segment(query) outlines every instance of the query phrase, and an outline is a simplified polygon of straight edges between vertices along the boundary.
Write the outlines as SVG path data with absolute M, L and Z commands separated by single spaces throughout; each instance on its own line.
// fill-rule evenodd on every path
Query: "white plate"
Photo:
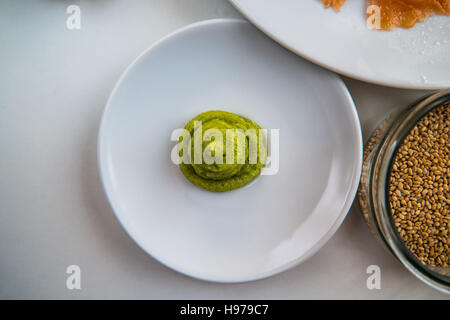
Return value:
M 343 220 L 354 198 L 360 174 L 362 155 L 361 131 L 355 107 L 345 86 L 339 77 L 296 56 L 278 45 L 245 21 L 235 20 L 211 20 L 188 26 L 163 39 L 146 51 L 126 70 L 113 91 L 105 109 L 100 129 L 98 153 L 101 179 L 111 206 L 123 226 L 140 247 L 162 263 L 180 272 L 201 279 L 223 282 L 239 282 L 263 278 L 287 269 L 311 256 L 331 237 Z M 202 190 L 189 183 L 169 158 L 174 142 L 169 141 L 172 130 L 180 128 L 195 115 L 210 109 L 228 110 L 249 117 L 265 128 L 280 130 L 280 168 L 277 175 L 263 176 L 244 188 L 226 193 L 214 193 Z
M 342 6 L 340 14 L 331 9 L 324 9 L 323 4 L 318 0 L 230 0 L 238 9 L 258 27 L 278 42 L 305 58 L 322 66 L 347 76 L 369 82 L 396 87 L 420 89 L 445 88 L 450 86 L 450 18 L 442 16 L 433 16 L 425 23 L 420 23 L 409 29 L 396 29 L 391 32 L 370 30 L 366 24 L 365 10 L 366 0 L 349 0 Z

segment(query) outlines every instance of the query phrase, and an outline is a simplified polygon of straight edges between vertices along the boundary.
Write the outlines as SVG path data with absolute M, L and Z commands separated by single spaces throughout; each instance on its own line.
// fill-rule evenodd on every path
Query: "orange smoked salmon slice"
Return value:
M 322 1 L 324 4 L 325 8 L 333 7 L 336 11 L 339 11 L 342 4 L 347 0 L 322 0 Z
M 386 30 L 390 30 L 396 27 L 410 28 L 418 22 L 423 22 L 429 17 L 436 14 L 450 16 L 450 0 L 368 0 L 368 5 L 377 5 L 380 9 L 380 28 Z M 331 7 L 338 11 L 345 1 L 346 0 L 321 0 L 326 8 Z

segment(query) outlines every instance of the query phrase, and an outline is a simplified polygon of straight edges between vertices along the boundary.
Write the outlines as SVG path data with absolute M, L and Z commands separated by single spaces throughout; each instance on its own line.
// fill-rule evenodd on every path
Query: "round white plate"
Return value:
M 409 29 L 396 29 L 392 31 L 375 31 L 367 28 L 365 11 L 367 2 L 362 0 L 347 0 L 338 14 L 332 9 L 324 9 L 322 2 L 317 0 L 230 0 L 244 15 L 263 31 L 281 44 L 303 57 L 322 66 L 347 76 L 369 82 L 396 87 L 419 89 L 446 88 L 450 86 L 450 18 L 443 16 L 433 16 L 425 23 L 420 23 Z
M 98 149 L 100 173 L 105 191 L 116 216 L 129 234 L 145 251 L 164 264 L 180 272 L 201 279 L 223 282 L 239 282 L 263 278 L 287 269 L 311 256 L 331 237 L 343 220 L 353 200 L 359 180 L 362 156 L 362 140 L 359 122 L 353 101 L 341 79 L 334 74 L 297 57 L 268 38 L 247 22 L 239 20 L 210 20 L 185 27 L 160 41 L 142 54 L 124 73 L 109 98 L 101 124 Z M 200 189 L 189 183 L 171 161 L 170 154 L 175 143 L 170 140 L 171 133 L 199 113 L 212 109 L 222 109 L 246 116 L 267 129 L 279 129 L 280 140 L 279 171 L 276 175 L 261 176 L 244 188 L 225 193 L 214 193 Z

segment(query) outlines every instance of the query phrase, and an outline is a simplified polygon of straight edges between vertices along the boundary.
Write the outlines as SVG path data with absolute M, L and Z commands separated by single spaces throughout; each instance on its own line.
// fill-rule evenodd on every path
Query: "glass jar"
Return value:
M 414 103 L 404 110 L 396 111 L 389 116 L 378 126 L 365 147 L 361 181 L 358 192 L 360 205 L 363 216 L 373 234 L 406 268 L 422 281 L 435 288 L 446 293 L 450 293 L 450 268 L 436 267 L 421 263 L 408 248 L 396 228 L 390 207 L 389 198 L 389 185 L 391 168 L 397 150 L 419 120 L 434 108 L 450 101 L 450 88 L 425 97 Z

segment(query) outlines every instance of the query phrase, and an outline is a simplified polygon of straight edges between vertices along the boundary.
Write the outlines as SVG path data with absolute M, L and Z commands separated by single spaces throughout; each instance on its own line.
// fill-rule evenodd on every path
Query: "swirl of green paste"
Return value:
M 185 129 L 189 132 L 191 139 L 189 161 L 182 161 L 179 166 L 182 173 L 189 181 L 198 187 L 217 192 L 231 191 L 247 184 L 260 174 L 266 160 L 267 152 L 264 135 L 260 126 L 252 121 L 236 114 L 223 111 L 208 111 L 198 115 L 186 124 Z M 201 163 L 195 160 L 194 154 L 195 134 L 196 130 L 201 130 Z M 206 161 L 203 155 L 206 150 L 213 157 L 218 153 L 218 159 L 222 153 L 222 160 L 217 162 L 215 157 L 214 162 Z M 230 159 L 227 150 L 233 150 L 235 155 Z M 222 140 L 216 138 L 215 134 L 221 134 Z M 230 131 L 237 133 L 233 136 L 229 134 Z M 197 126 L 201 121 L 201 129 Z

